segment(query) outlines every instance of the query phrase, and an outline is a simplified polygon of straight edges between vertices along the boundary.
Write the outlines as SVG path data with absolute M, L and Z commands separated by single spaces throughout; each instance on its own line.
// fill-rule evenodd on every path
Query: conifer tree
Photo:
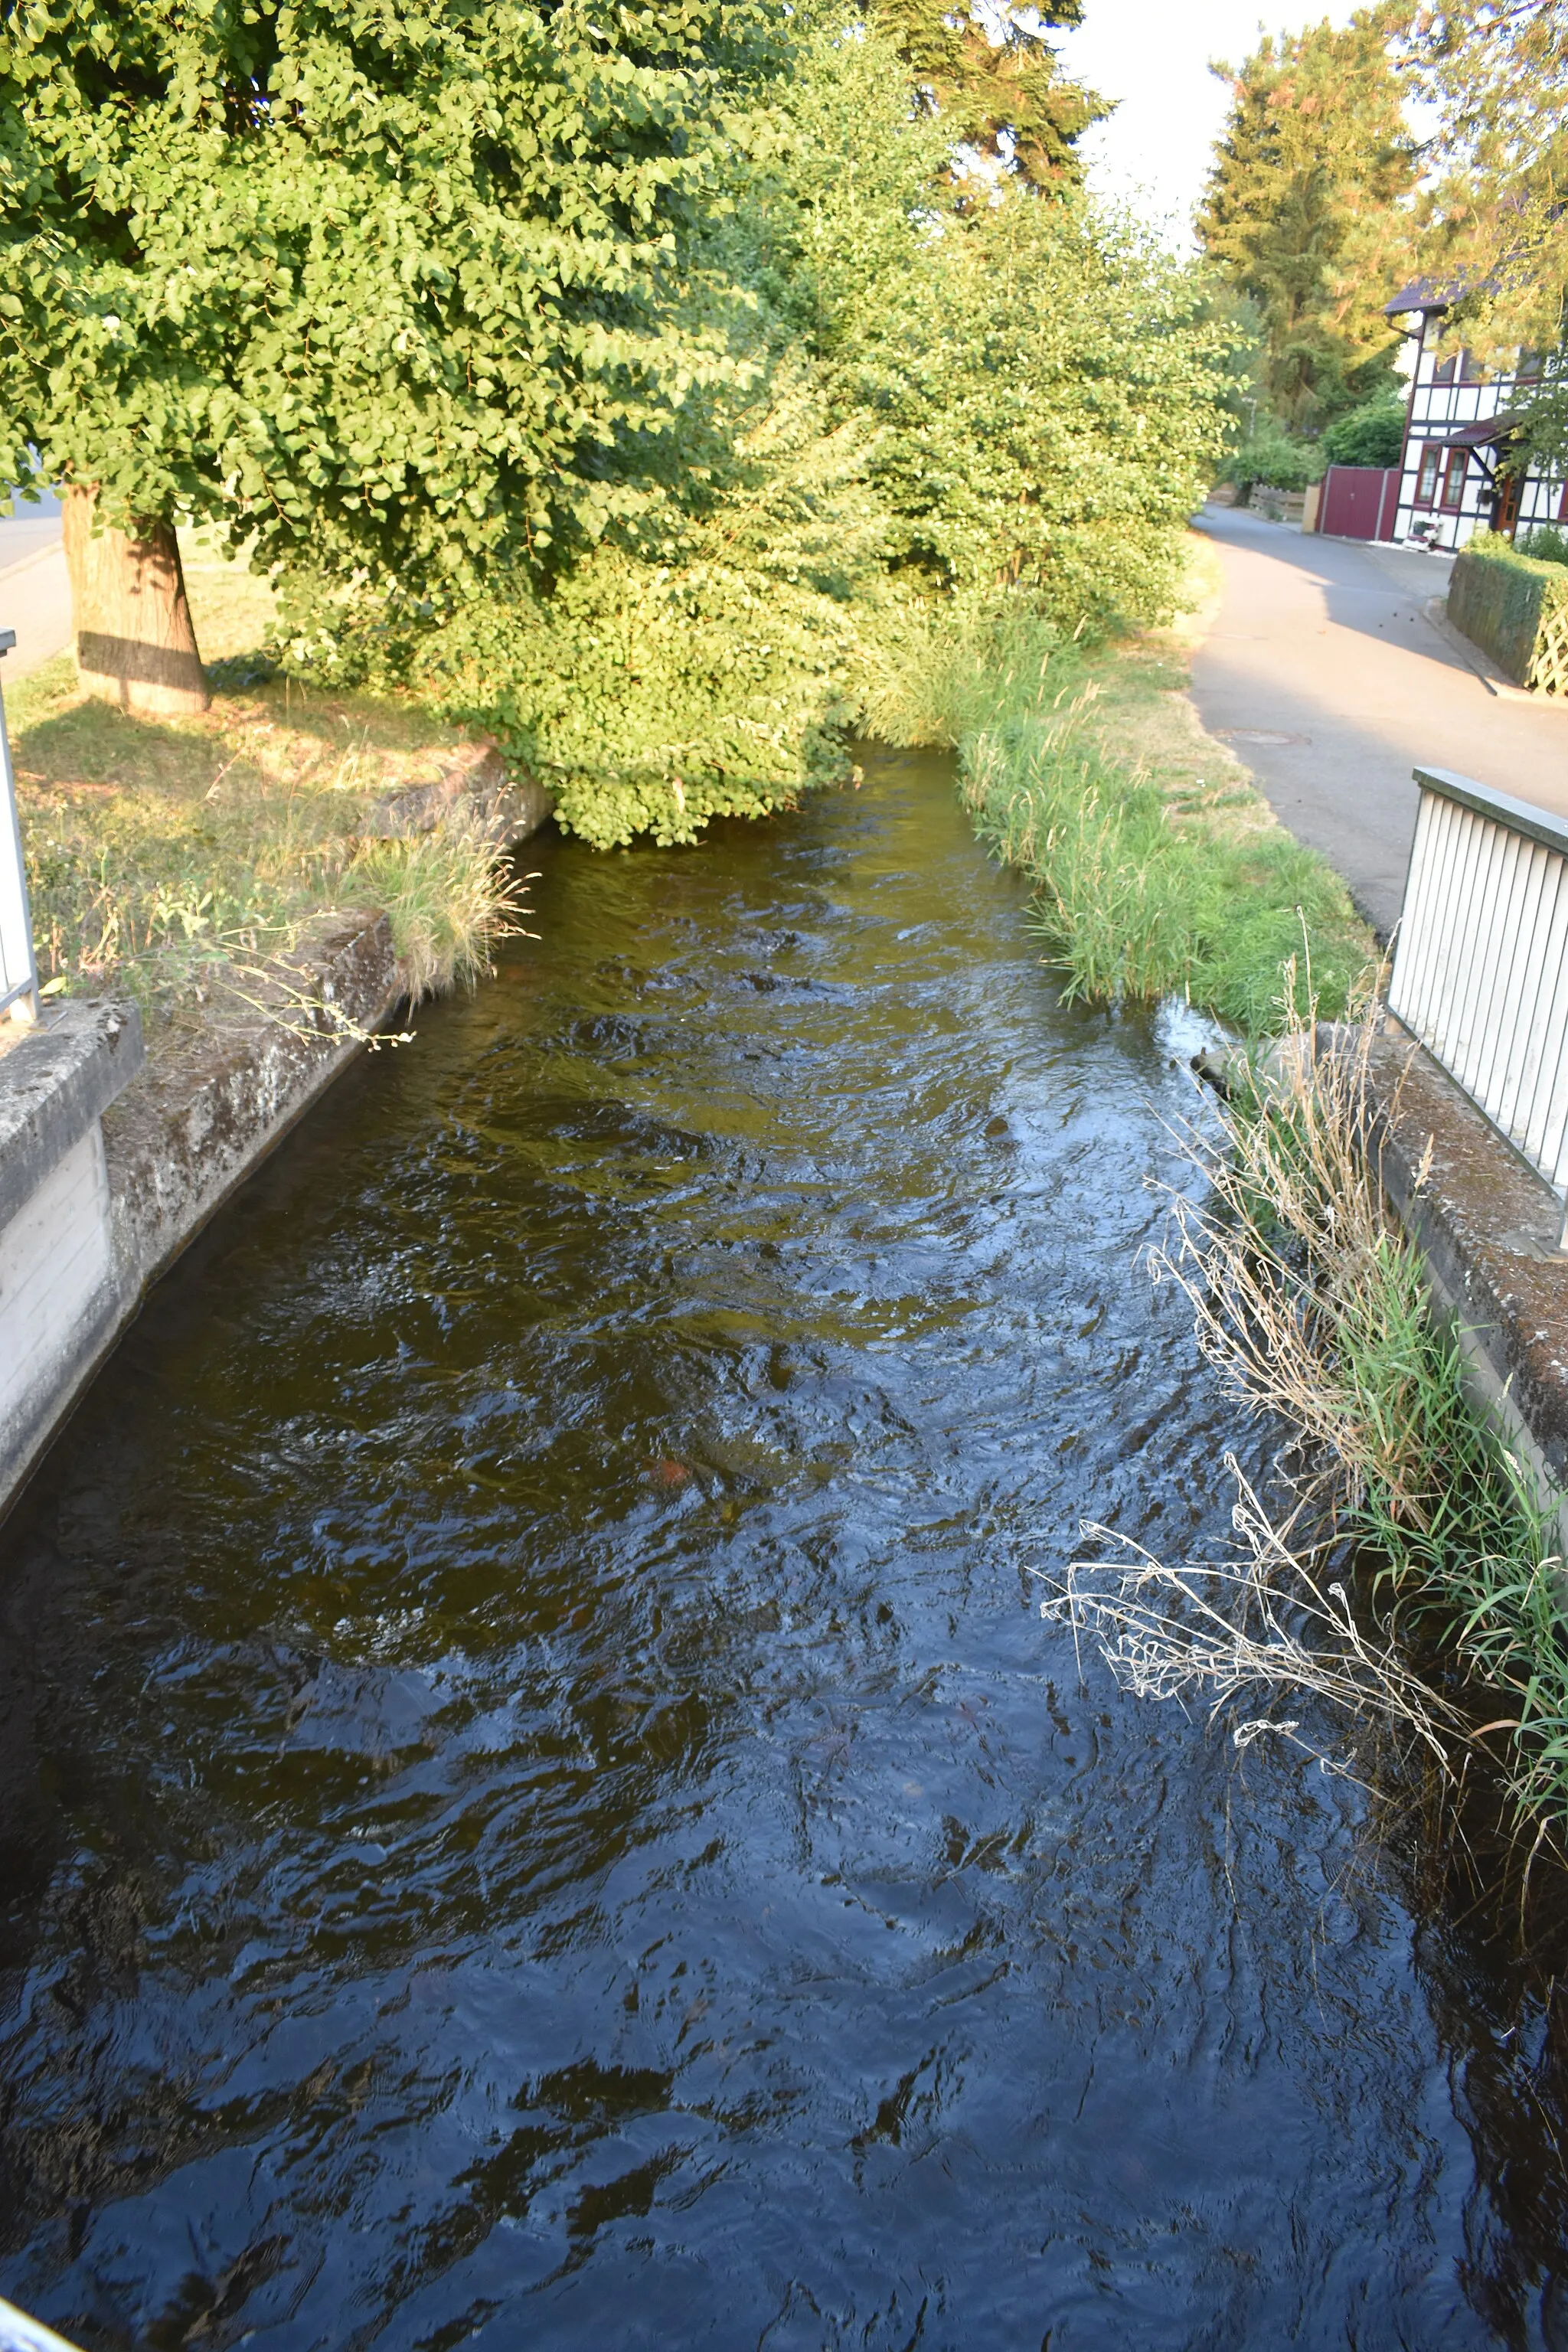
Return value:
M 955 139 L 987 157 L 1008 160 L 1020 178 L 1037 186 L 1079 175 L 1074 143 L 1084 129 L 1109 110 L 1096 96 L 1065 76 L 1046 36 L 1051 29 L 1074 26 L 1082 20 L 1082 0 L 1050 0 L 1042 7 L 1014 5 L 1016 0 L 993 0 L 984 7 L 966 0 L 873 0 L 871 21 L 888 37 Z
M 1396 341 L 1381 306 L 1409 272 L 1413 224 L 1405 207 L 1417 173 L 1415 151 L 1402 118 L 1400 90 L 1388 47 L 1394 12 L 1378 5 L 1360 11 L 1342 31 L 1323 22 L 1295 36 L 1267 37 L 1238 71 L 1215 67 L 1234 87 L 1234 105 L 1197 223 L 1201 244 L 1233 288 L 1256 304 L 1263 326 L 1263 394 L 1280 423 L 1306 432 L 1392 388 Z

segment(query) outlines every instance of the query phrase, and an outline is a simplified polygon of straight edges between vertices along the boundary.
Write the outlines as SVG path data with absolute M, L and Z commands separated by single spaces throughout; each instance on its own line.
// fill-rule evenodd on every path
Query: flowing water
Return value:
M 720 827 L 699 854 L 540 852 L 540 943 L 512 942 L 498 981 L 422 1018 L 414 1046 L 364 1059 L 162 1286 L 0 1542 L 1 2289 L 92 2347 L 828 2347 L 1170 2348 L 1565 2345 L 1556 2043 L 1543 1985 L 1403 1895 L 1353 1783 L 1128 1698 L 1038 1617 L 1035 1571 L 1069 1558 L 1086 1513 L 1174 1555 L 1225 1541 L 1232 1446 L 1257 1470 L 1268 1451 L 1196 1360 L 1187 1309 L 1139 1264 L 1191 1091 L 1180 1024 L 1063 1008 L 1034 957 L 1019 885 L 980 856 L 938 760 L 875 758 L 867 785 L 770 825 Z

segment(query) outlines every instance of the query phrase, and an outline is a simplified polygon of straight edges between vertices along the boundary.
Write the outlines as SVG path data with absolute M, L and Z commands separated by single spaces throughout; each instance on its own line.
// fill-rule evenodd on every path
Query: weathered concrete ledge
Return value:
M 268 967 L 248 1005 L 243 998 L 170 1044 L 105 1115 L 103 1126 L 116 1263 L 138 1297 L 373 1036 L 384 1030 L 406 990 L 385 915 L 370 911 L 321 919 L 308 929 L 294 950 Z
M 8 1049 L 0 1059 L 0 1226 L 5 1225 L 143 1064 L 145 1051 L 136 1006 L 80 1000 L 60 1005 L 37 1029 L 19 1029 L 9 1024 Z
M 112 1244 L 101 1115 L 142 1062 L 142 1032 L 135 1006 L 79 1002 L 55 1009 L 40 1027 L 10 1033 L 0 1058 L 0 1502 L 19 1482 L 110 1341 L 121 1320 L 122 1291 Z
M 1493 1416 L 1505 1438 L 1563 1506 L 1568 1494 L 1568 1260 L 1556 1254 L 1563 1212 L 1555 1195 L 1392 1014 L 1371 1055 L 1370 1081 L 1378 1118 L 1382 1179 L 1392 1205 L 1421 1249 L 1435 1297 L 1451 1315 L 1470 1370 L 1474 1401 Z
M 360 829 L 366 838 L 404 838 L 429 833 L 457 815 L 464 829 L 500 847 L 514 845 L 535 832 L 552 812 L 553 802 L 546 788 L 531 776 L 510 775 L 498 747 L 486 738 L 437 759 L 436 777 L 384 795 L 371 804 Z

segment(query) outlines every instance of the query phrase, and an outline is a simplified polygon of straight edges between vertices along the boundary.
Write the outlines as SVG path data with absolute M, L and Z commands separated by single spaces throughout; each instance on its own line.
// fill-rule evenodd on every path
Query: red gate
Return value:
M 1401 473 L 1400 467 L 1330 467 L 1324 475 L 1317 528 L 1322 534 L 1365 540 L 1393 539 Z

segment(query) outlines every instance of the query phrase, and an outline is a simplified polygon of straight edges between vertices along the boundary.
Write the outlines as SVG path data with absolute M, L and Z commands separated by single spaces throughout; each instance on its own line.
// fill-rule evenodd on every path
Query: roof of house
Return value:
M 1481 419 L 1458 428 L 1442 439 L 1439 446 L 1446 449 L 1478 448 L 1508 441 L 1518 429 L 1521 421 L 1515 414 L 1501 412 L 1489 418 Z
M 1384 315 L 1392 316 L 1416 310 L 1427 313 L 1447 309 L 1461 289 L 1457 287 L 1440 288 L 1430 278 L 1417 278 L 1408 282 L 1384 308 Z

